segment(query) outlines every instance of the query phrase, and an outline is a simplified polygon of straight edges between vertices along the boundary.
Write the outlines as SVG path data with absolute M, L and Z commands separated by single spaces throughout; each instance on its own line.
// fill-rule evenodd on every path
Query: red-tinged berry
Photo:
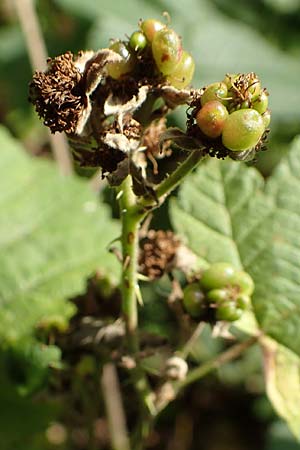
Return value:
M 165 28 L 156 33 L 153 39 L 152 44 L 152 54 L 158 69 L 164 75 L 172 75 L 180 61 L 182 54 L 182 47 L 180 38 L 174 30 Z
M 194 74 L 195 66 L 194 60 L 192 56 L 187 52 L 183 50 L 181 58 L 178 64 L 175 69 L 171 74 L 166 77 L 166 80 L 173 86 L 178 89 L 183 89 L 187 87 L 191 82 Z
M 150 43 L 152 42 L 154 37 L 157 32 L 167 27 L 166 26 L 165 24 L 155 19 L 145 19 L 140 25 L 140 27 L 148 42 Z
M 225 106 L 221 102 L 214 100 L 216 101 L 209 101 L 200 109 L 196 115 L 196 120 L 197 124 L 203 133 L 207 136 L 211 138 L 215 138 L 219 137 L 222 133 L 225 123 L 228 117 L 228 112 Z
M 224 146 L 230 150 L 235 151 L 241 151 L 253 148 L 259 141 L 265 129 L 263 118 L 256 110 L 250 109 L 241 109 L 233 112 L 229 115 L 224 125 L 222 133 L 222 141 Z
M 227 86 L 224 82 L 217 82 L 211 84 L 206 87 L 204 92 L 202 96 L 201 97 L 201 105 L 203 106 L 207 103 L 211 101 L 216 100 L 224 104 L 226 104 L 226 99 L 228 95 L 228 91 Z

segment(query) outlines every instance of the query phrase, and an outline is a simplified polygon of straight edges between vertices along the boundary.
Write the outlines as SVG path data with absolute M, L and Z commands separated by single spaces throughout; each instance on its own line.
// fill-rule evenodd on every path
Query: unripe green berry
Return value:
M 223 288 L 221 289 L 212 289 L 208 291 L 206 297 L 209 302 L 210 303 L 214 303 L 219 304 L 225 301 L 229 300 L 229 293 L 227 289 Z
M 271 119 L 271 112 L 272 111 L 268 110 L 263 114 L 262 115 L 263 121 L 265 129 L 269 126 Z
M 224 126 L 228 116 L 228 112 L 225 106 L 220 102 L 215 100 L 208 102 L 200 109 L 196 115 L 196 120 L 197 124 L 203 133 L 207 136 L 211 138 L 215 138 L 219 137 L 222 133 Z
M 236 272 L 232 278 L 231 282 L 233 283 L 231 284 L 240 288 L 240 292 L 249 296 L 253 295 L 254 287 L 254 283 L 252 278 L 247 272 L 243 271 L 236 271 Z
M 167 81 L 173 86 L 178 89 L 183 89 L 188 86 L 191 82 L 194 74 L 195 66 L 194 60 L 192 56 L 187 52 L 183 50 L 181 58 L 178 64 L 172 73 L 166 77 Z
M 165 24 L 155 19 L 145 19 L 140 25 L 140 27 L 147 40 L 151 43 L 156 33 L 164 28 L 167 28 Z
M 205 297 L 198 283 L 193 283 L 188 285 L 184 288 L 183 295 L 184 293 L 183 299 L 183 303 L 186 311 L 194 318 L 200 317 L 202 313 L 205 306 Z
M 111 77 L 118 80 L 121 76 L 131 72 L 133 70 L 136 61 L 134 56 L 128 47 L 121 41 L 115 41 L 110 47 L 110 49 L 116 52 L 122 57 L 122 61 L 109 63 L 107 66 L 108 73 Z
M 224 262 L 215 263 L 210 266 L 203 274 L 200 283 L 201 287 L 207 291 L 223 288 L 231 285 L 231 281 L 236 271 L 232 265 Z
M 135 31 L 130 37 L 129 43 L 131 48 L 135 51 L 141 51 L 145 48 L 147 44 L 147 40 L 145 36 L 142 32 L 138 31 Z
M 238 320 L 241 316 L 243 312 L 239 307 L 238 309 L 234 301 L 227 301 L 229 302 L 224 302 L 218 306 L 217 310 L 216 311 L 216 319 L 218 320 L 222 320 L 232 322 Z
M 171 29 L 165 28 L 156 33 L 153 39 L 152 44 L 152 54 L 158 68 L 163 75 L 172 75 L 176 68 L 181 58 L 182 54 L 182 50 L 181 41 L 179 37 L 175 31 Z
M 224 77 L 223 83 L 227 86 L 228 92 L 232 87 L 234 82 L 239 76 L 239 74 L 226 74 L 225 79 Z
M 238 308 L 244 311 L 245 310 L 249 309 L 249 308 L 251 304 L 250 296 L 246 294 L 242 293 L 236 298 L 236 304 Z
M 226 103 L 226 100 L 222 100 L 224 99 L 228 96 L 228 92 L 227 85 L 223 82 L 217 82 L 211 84 L 207 86 L 202 96 L 201 97 L 201 105 L 204 106 L 207 102 L 211 101 L 216 100 L 224 104 Z
M 265 113 L 268 107 L 268 94 L 264 91 L 262 91 L 258 98 L 253 102 L 252 103 L 252 108 L 259 112 L 261 114 Z
M 230 150 L 235 151 L 241 151 L 253 148 L 259 141 L 265 129 L 264 123 L 261 115 L 256 110 L 250 109 L 240 109 L 242 110 L 235 111 L 230 114 L 225 122 L 222 134 L 222 141 L 224 146 Z

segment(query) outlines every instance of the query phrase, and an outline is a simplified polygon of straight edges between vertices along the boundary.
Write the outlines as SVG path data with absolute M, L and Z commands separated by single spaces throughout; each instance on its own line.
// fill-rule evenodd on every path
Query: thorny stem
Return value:
M 138 234 L 140 223 L 142 217 L 135 213 L 136 198 L 132 190 L 132 179 L 128 175 L 121 185 L 120 198 L 120 209 L 122 225 L 122 259 L 123 263 L 122 272 L 122 309 L 125 320 L 130 349 L 134 354 L 137 350 L 136 346 L 137 340 L 136 335 L 138 322 L 137 311 L 137 301 L 136 297 L 138 265 Z
M 136 292 L 138 287 L 138 235 L 140 224 L 146 214 L 137 214 L 135 209 L 136 203 L 136 197 L 132 190 L 132 180 L 129 175 L 123 182 L 119 191 L 120 199 L 119 198 L 122 226 L 122 258 L 123 262 L 121 287 L 122 291 L 122 310 L 126 326 L 126 330 L 128 342 L 128 349 L 132 356 L 137 354 L 139 350 L 138 336 L 137 332 L 138 325 L 137 302 Z M 131 370 L 132 378 L 133 382 L 140 397 L 143 408 L 142 414 L 154 414 L 154 408 L 152 398 L 152 394 L 146 377 L 143 371 L 138 365 Z

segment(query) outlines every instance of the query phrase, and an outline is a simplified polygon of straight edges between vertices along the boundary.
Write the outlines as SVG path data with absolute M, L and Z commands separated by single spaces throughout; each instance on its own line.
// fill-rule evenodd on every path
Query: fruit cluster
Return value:
M 251 302 L 250 298 L 254 290 L 254 284 L 252 279 L 249 274 L 243 271 L 237 270 L 230 264 L 226 263 L 214 263 L 203 274 L 200 280 L 187 285 L 184 289 L 183 301 L 184 307 L 188 314 L 195 319 L 202 319 L 206 317 L 210 311 L 209 318 L 213 316 L 213 320 L 219 320 L 232 322 L 238 320 L 241 316 L 244 310 L 249 309 Z
M 167 27 L 164 23 L 154 19 L 148 19 L 140 22 L 139 26 L 140 30 L 132 33 L 128 41 L 117 41 L 113 42 L 110 48 L 122 57 L 121 61 L 108 64 L 108 75 L 117 80 L 124 75 L 131 73 L 135 70 L 139 60 L 142 60 L 145 55 L 149 55 L 153 60 L 157 76 L 161 77 L 177 89 L 184 89 L 189 85 L 193 77 L 195 66 L 193 58 L 189 53 L 183 50 L 181 40 L 177 33 L 172 29 Z
M 195 115 L 196 123 L 204 135 L 212 139 L 221 138 L 223 145 L 229 150 L 236 152 L 244 151 L 253 148 L 258 144 L 269 125 L 271 116 L 268 107 L 268 94 L 266 89 L 262 88 L 260 81 L 254 72 L 246 74 L 227 74 L 223 81 L 210 84 L 205 89 L 200 100 L 200 109 L 198 108 Z

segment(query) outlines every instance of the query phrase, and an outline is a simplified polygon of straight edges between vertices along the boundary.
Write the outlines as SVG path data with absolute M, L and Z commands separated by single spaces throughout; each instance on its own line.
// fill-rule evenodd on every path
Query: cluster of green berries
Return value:
M 122 57 L 122 61 L 108 64 L 108 73 L 112 78 L 117 79 L 134 71 L 139 59 L 145 55 L 150 55 L 154 61 L 158 76 L 161 76 L 169 83 L 177 89 L 183 89 L 189 85 L 193 77 L 195 64 L 192 56 L 182 48 L 181 40 L 177 33 L 172 29 L 167 27 L 164 23 L 154 19 L 147 19 L 139 23 L 140 30 L 133 32 L 128 41 L 116 41 L 109 47 Z
M 232 322 L 238 320 L 244 311 L 250 308 L 251 302 L 250 298 L 254 290 L 254 283 L 249 274 L 243 271 L 237 270 L 230 264 L 226 263 L 214 263 L 203 274 L 200 280 L 187 285 L 184 289 L 183 294 L 183 301 L 184 307 L 188 314 L 195 319 L 204 319 L 210 311 L 209 317 L 213 316 L 213 320 L 219 320 Z
M 269 125 L 271 117 L 268 107 L 268 93 L 261 85 L 260 81 L 254 72 L 246 74 L 227 74 L 223 81 L 210 84 L 205 89 L 200 101 L 201 105 L 195 116 L 197 124 L 202 132 L 209 138 L 214 139 L 221 137 L 223 145 L 228 149 L 232 151 L 244 151 L 253 148 L 258 144 Z

